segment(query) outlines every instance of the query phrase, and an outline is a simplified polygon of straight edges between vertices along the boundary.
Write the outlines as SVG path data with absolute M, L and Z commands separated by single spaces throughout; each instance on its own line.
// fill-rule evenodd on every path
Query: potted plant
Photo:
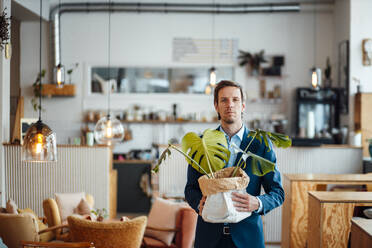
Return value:
M 372 138 L 368 139 L 367 140 L 367 141 L 369 145 L 368 147 L 371 158 L 372 156 Z
M 254 140 L 264 143 L 268 150 L 270 150 L 269 139 L 275 146 L 285 148 L 291 146 L 291 140 L 287 135 L 269 132 L 257 129 L 251 132 L 247 135 L 252 138 L 244 151 L 237 147 L 233 148 L 238 152 L 242 152 L 243 154 L 235 167 L 224 168 L 229 161 L 230 153 L 228 149 L 228 145 L 224 134 L 217 130 L 208 129 L 204 131 L 202 138 L 195 133 L 191 132 L 186 134 L 182 140 L 181 149 L 170 143 L 161 155 L 153 171 L 157 172 L 160 166 L 167 156 L 171 155 L 171 149 L 175 150 L 180 153 L 185 157 L 188 164 L 198 171 L 203 174 L 198 180 L 200 188 L 203 194 L 207 196 L 207 202 L 209 197 L 220 198 L 219 193 L 226 192 L 232 190 L 243 191 L 248 186 L 249 178 L 246 174 L 243 169 L 246 165 L 246 160 L 251 156 L 252 173 L 259 176 L 262 176 L 269 172 L 274 170 L 275 164 L 268 160 L 249 151 L 249 148 Z M 219 219 L 209 215 L 208 217 L 204 210 L 202 214 L 204 220 L 211 222 L 237 222 L 249 216 L 251 213 L 237 213 L 234 208 L 227 210 L 230 212 L 224 215 L 228 218 Z
M 69 84 L 73 83 L 72 82 L 72 74 L 75 69 L 77 69 L 77 68 L 79 64 L 80 63 L 75 63 L 73 67 L 68 70 L 67 69 L 67 73 L 69 78 Z
M 104 219 L 108 217 L 108 214 L 106 209 L 104 208 L 101 209 L 91 210 L 91 213 L 93 213 L 95 217 L 96 221 L 102 222 Z
M 240 66 L 246 66 L 247 70 L 247 72 L 251 74 L 252 76 L 256 76 L 259 75 L 260 69 L 260 64 L 263 62 L 267 62 L 264 58 L 264 50 L 262 50 L 258 53 L 253 54 L 249 52 L 244 52 L 246 51 L 239 50 L 239 54 L 240 53 L 238 57 Z

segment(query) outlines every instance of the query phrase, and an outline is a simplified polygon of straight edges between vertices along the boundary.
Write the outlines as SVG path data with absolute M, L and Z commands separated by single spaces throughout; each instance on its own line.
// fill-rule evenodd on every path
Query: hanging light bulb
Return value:
M 124 129 L 120 121 L 114 117 L 110 116 L 112 115 L 107 115 L 100 119 L 97 123 L 94 130 L 94 136 L 97 143 L 101 144 L 112 145 L 117 142 L 120 142 L 124 137 Z
M 110 76 L 110 56 L 111 34 L 111 3 L 109 0 L 109 10 L 108 43 L 108 71 L 109 77 L 107 81 L 109 85 L 108 90 L 108 115 L 101 118 L 97 123 L 94 130 L 94 136 L 97 143 L 101 144 L 105 144 L 110 146 L 115 144 L 116 142 L 120 142 L 124 137 L 124 129 L 120 121 L 114 117 L 110 115 L 110 94 L 112 90 Z
M 27 131 L 23 141 L 22 149 L 21 158 L 23 162 L 57 162 L 57 157 L 56 134 L 45 124 L 41 121 L 41 101 L 42 75 L 41 62 L 42 54 L 41 56 L 42 42 L 42 0 L 40 0 L 40 36 L 39 65 L 39 74 L 38 78 L 39 82 L 39 120 L 35 123 L 31 125 Z
M 206 95 L 210 95 L 212 91 L 212 89 L 211 85 L 208 84 L 205 88 L 205 93 Z
M 216 69 L 215 67 L 211 67 L 209 71 L 209 83 L 213 88 L 216 84 Z
M 63 65 L 59 64 L 55 67 L 54 68 L 54 80 L 57 87 L 58 88 L 62 88 L 64 86 L 65 82 L 65 69 Z
M 311 69 L 311 82 L 313 89 L 318 90 L 320 89 L 321 85 L 321 69 L 319 68 L 315 68 L 315 67 Z

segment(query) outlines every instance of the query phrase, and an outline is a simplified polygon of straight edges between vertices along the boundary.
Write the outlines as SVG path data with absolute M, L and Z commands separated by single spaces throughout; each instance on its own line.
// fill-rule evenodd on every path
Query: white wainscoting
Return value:
M 277 165 L 281 174 L 292 173 L 316 173 L 333 174 L 362 173 L 362 152 L 361 148 L 355 148 L 344 146 L 323 146 L 321 147 L 293 147 L 286 149 L 275 149 L 277 157 Z M 161 195 L 171 196 L 184 197 L 184 188 L 186 184 L 187 174 L 187 164 L 183 156 L 172 150 L 172 154 L 161 167 L 159 173 L 159 191 Z M 266 242 L 281 243 L 281 223 L 282 219 L 281 214 L 281 206 L 264 216 L 264 233 Z M 161 152 L 164 148 L 162 146 Z
M 19 208 L 32 208 L 39 216 L 43 216 L 42 201 L 50 197 L 54 198 L 54 193 L 75 192 L 85 192 L 93 195 L 95 202 L 95 208 L 104 208 L 109 209 L 109 172 L 111 164 L 111 151 L 109 147 L 101 146 L 95 146 L 91 147 L 83 146 L 71 146 L 65 145 L 57 146 L 58 152 L 57 162 L 39 163 L 21 163 L 21 146 L 15 145 L 4 145 L 5 161 L 5 178 L 6 200 L 10 198 L 14 200 Z

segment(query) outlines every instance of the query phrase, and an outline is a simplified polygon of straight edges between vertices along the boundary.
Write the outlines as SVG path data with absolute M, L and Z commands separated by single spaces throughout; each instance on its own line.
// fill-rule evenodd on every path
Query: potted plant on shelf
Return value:
M 75 63 L 72 68 L 71 67 L 68 71 L 67 69 L 67 73 L 69 78 L 69 84 L 72 84 L 72 74 L 74 71 L 79 65 L 79 63 Z
M 252 173 L 259 176 L 262 176 L 274 170 L 275 164 L 268 160 L 249 151 L 249 148 L 255 139 L 262 143 L 263 142 L 268 150 L 270 150 L 269 139 L 275 146 L 285 148 L 291 146 L 291 139 L 286 135 L 259 130 L 251 131 L 248 136 L 252 138 L 244 151 L 238 147 L 234 147 L 236 152 L 242 152 L 243 154 L 238 162 L 239 166 L 224 168 L 229 161 L 230 153 L 228 149 L 228 145 L 224 134 L 217 130 L 208 129 L 204 131 L 202 138 L 195 133 L 191 132 L 186 134 L 182 140 L 181 149 L 170 143 L 161 155 L 153 171 L 157 172 L 160 166 L 167 157 L 171 155 L 171 149 L 175 150 L 180 153 L 185 157 L 188 164 L 198 171 L 203 174 L 198 180 L 200 188 L 203 194 L 207 196 L 206 207 L 208 203 L 208 198 L 214 199 L 223 198 L 222 193 L 233 190 L 242 191 L 248 186 L 249 178 L 243 169 L 246 167 L 246 160 L 251 156 Z M 232 206 L 227 212 L 222 219 L 209 214 L 203 211 L 202 216 L 205 221 L 212 222 L 237 222 L 249 216 L 251 213 L 243 213 L 237 212 Z
M 247 71 L 250 75 L 254 76 L 258 76 L 260 72 L 260 64 L 263 62 L 267 62 L 264 57 L 264 50 L 262 50 L 258 53 L 253 54 L 249 52 L 244 52 L 246 51 L 239 50 L 239 54 L 240 53 L 238 57 L 240 66 L 246 66 Z

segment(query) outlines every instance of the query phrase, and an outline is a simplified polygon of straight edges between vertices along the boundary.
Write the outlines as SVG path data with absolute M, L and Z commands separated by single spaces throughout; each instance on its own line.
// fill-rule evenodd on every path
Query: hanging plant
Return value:
M 6 11 L 5 13 L 6 8 L 1 12 L 0 17 L 0 50 L 3 50 L 5 46 L 5 45 L 9 43 L 9 33 L 10 19 L 11 18 L 6 16 Z
M 42 110 L 40 111 L 44 111 L 44 109 L 42 109 L 40 104 L 39 103 L 40 91 L 39 86 L 40 88 L 40 81 L 43 77 L 44 78 L 46 72 L 44 68 L 41 72 L 41 75 L 39 72 L 35 81 L 32 86 L 33 90 L 33 94 L 34 94 L 33 98 L 31 99 L 31 103 L 35 111 Z M 41 85 L 41 89 L 42 91 L 42 87 Z

